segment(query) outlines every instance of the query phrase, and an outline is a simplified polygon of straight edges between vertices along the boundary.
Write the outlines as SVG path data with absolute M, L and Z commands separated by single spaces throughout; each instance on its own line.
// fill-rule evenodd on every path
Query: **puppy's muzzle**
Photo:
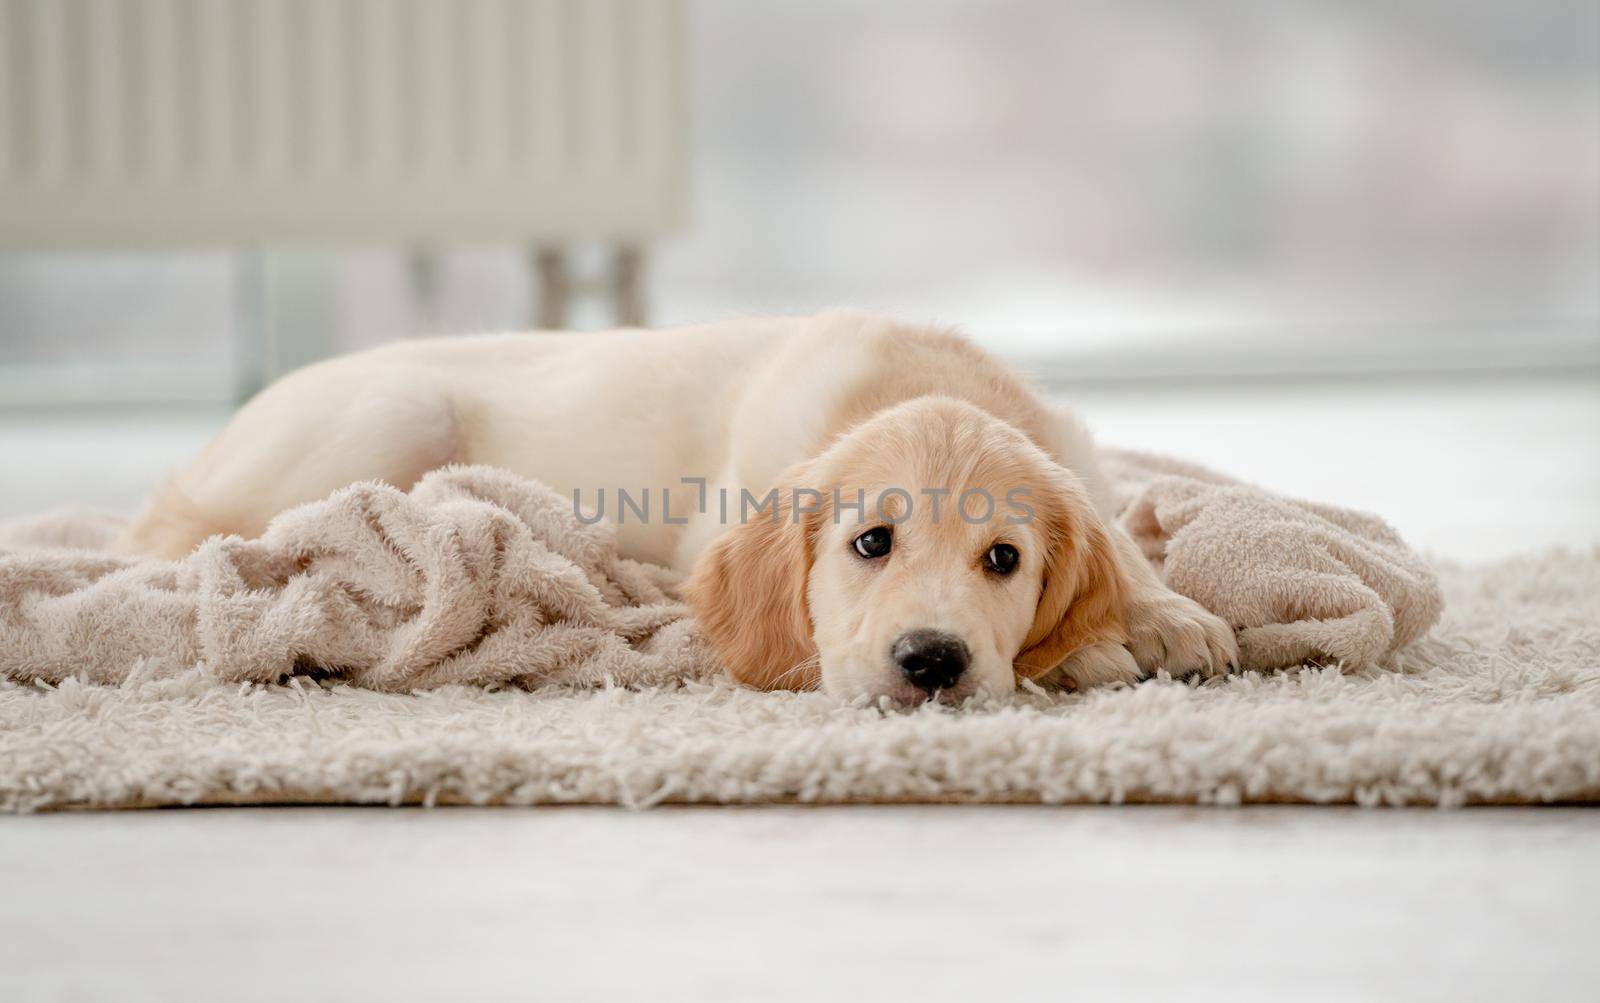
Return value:
M 970 653 L 966 644 L 959 638 L 944 632 L 928 629 L 921 629 L 908 632 L 897 639 L 891 648 L 891 657 L 912 684 L 928 693 L 952 687 L 967 670 L 970 660 Z

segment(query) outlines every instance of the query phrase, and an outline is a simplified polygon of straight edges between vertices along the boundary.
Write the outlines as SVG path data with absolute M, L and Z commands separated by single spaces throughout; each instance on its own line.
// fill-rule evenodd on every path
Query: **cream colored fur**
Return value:
M 688 595 L 735 676 L 758 685 L 918 699 L 886 655 L 897 634 L 925 626 L 958 635 L 974 653 L 971 670 L 946 696 L 1010 692 L 1018 678 L 1060 671 L 1079 686 L 1134 680 L 1152 671 L 1220 673 L 1237 660 L 1233 631 L 1222 620 L 1164 586 L 1125 534 L 1108 523 L 1112 505 L 1086 432 L 1070 413 L 1051 408 L 1001 363 L 956 335 L 855 312 L 804 318 L 748 319 L 669 332 L 547 333 L 404 342 L 314 365 L 285 377 L 247 404 L 197 460 L 157 494 L 121 543 L 125 550 L 178 558 L 215 533 L 258 536 L 275 515 L 357 481 L 382 481 L 406 490 L 429 470 L 452 463 L 498 466 L 597 505 L 603 490 L 623 556 L 694 571 Z M 897 527 L 893 574 L 873 578 L 849 549 L 864 524 L 835 523 L 831 507 L 773 529 L 721 515 L 720 491 L 762 498 L 771 489 L 901 488 L 919 501 L 920 514 Z M 1002 520 L 929 522 L 922 490 L 981 488 L 1000 498 L 1017 485 L 1028 487 L 1040 517 L 1017 527 Z M 978 560 L 1005 533 L 1024 555 L 1019 570 L 1003 581 L 985 572 Z M 631 518 L 614 505 L 620 488 L 650 496 L 651 518 Z M 687 478 L 704 478 L 711 503 L 701 512 Z

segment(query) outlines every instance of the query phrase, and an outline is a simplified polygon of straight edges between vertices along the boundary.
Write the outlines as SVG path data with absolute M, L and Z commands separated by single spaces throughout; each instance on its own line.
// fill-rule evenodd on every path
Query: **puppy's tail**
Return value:
M 184 557 L 200 543 L 211 536 L 239 531 L 232 521 L 206 509 L 187 495 L 177 484 L 174 478 L 168 477 L 150 496 L 143 509 L 126 530 L 112 545 L 114 550 L 122 553 L 151 556 L 174 560 Z

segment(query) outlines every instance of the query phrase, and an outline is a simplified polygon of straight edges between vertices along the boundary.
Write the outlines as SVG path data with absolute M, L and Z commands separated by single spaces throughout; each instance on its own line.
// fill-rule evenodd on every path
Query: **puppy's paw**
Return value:
M 1144 674 L 1126 647 L 1118 644 L 1105 643 L 1087 646 L 1072 653 L 1056 670 L 1056 677 L 1070 681 L 1078 690 L 1115 683 L 1136 683 L 1144 678 Z
M 1169 590 L 1152 591 L 1133 599 L 1128 612 L 1129 649 L 1140 668 L 1149 674 L 1162 669 L 1175 676 L 1198 672 L 1207 677 L 1236 670 L 1239 657 L 1233 628 L 1192 600 Z

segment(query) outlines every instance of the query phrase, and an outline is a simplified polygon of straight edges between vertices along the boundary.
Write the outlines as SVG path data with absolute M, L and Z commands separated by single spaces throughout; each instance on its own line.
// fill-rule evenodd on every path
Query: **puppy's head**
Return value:
M 1076 477 L 1054 462 L 1015 428 L 962 401 L 928 396 L 883 411 L 842 437 L 817 457 L 786 472 L 766 508 L 746 512 L 701 558 L 687 587 L 688 598 L 731 673 L 742 682 L 767 689 L 821 689 L 840 696 L 885 695 L 908 703 L 1011 691 L 1018 676 L 1042 676 L 1080 646 L 1126 640 L 1121 617 L 1120 580 L 1109 539 Z

